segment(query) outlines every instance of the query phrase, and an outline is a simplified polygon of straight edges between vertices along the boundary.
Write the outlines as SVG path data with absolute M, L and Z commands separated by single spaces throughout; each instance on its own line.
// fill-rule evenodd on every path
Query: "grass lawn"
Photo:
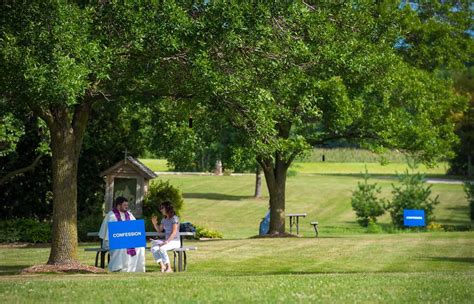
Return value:
M 289 170 L 290 174 L 294 173 L 298 174 L 302 173 L 319 174 L 356 174 L 365 173 L 366 166 L 369 174 L 388 175 L 394 175 L 402 173 L 409 168 L 407 164 L 403 163 L 392 163 L 385 165 L 378 163 L 333 162 L 294 162 Z M 447 163 L 438 163 L 435 167 L 429 168 L 424 165 L 420 165 L 416 170 L 427 175 L 441 175 L 446 174 L 448 167 Z
M 474 298 L 474 252 L 474 232 L 444 232 L 440 233 L 417 233 L 376 235 L 368 234 L 332 237 L 289 239 L 259 239 L 225 240 L 194 242 L 199 250 L 189 254 L 189 267 L 187 273 L 161 274 L 151 260 L 151 254 L 147 252 L 147 274 L 63 275 L 12 275 L 15 271 L 29 265 L 46 261 L 49 253 L 49 248 L 0 248 L 0 299 L 2 303 L 55 302 L 128 302 L 132 301 L 171 302 L 251 302 L 258 303 L 322 301 L 328 302 L 433 302 L 468 303 Z M 93 253 L 80 251 L 80 260 L 85 263 L 93 264 Z
M 159 177 L 180 188 L 185 198 L 182 219 L 222 232 L 225 239 L 210 241 L 187 241 L 187 245 L 195 245 L 199 249 L 188 254 L 189 267 L 186 273 L 161 274 L 153 263 L 151 253 L 147 252 L 147 274 L 57 275 L 17 275 L 18 271 L 28 266 L 46 262 L 50 248 L 13 248 L 0 245 L 0 303 L 56 302 L 126 302 L 243 303 L 308 302 L 342 303 L 353 302 L 426 302 L 471 303 L 474 297 L 474 232 L 437 232 L 368 234 L 355 223 L 355 217 L 350 205 L 351 193 L 361 179 L 355 171 L 334 174 L 307 174 L 299 172 L 287 179 L 287 212 L 305 212 L 309 215 L 300 222 L 302 238 L 270 239 L 256 239 L 250 238 L 258 233 L 258 225 L 268 206 L 267 191 L 262 199 L 253 199 L 254 176 L 205 176 L 163 175 Z M 461 185 L 436 184 L 432 186 L 434 195 L 439 195 L 441 202 L 435 211 L 438 223 L 455 226 L 466 226 L 470 224 L 467 203 Z M 82 249 L 97 244 L 80 244 L 79 257 L 81 262 L 92 265 L 95 255 Z M 372 180 L 382 186 L 384 196 L 390 197 L 393 179 L 379 177 Z M 320 238 L 314 238 L 312 228 L 308 223 L 312 220 L 320 221 Z M 386 214 L 380 220 L 383 225 L 388 224 L 390 219 Z
M 318 174 L 359 174 L 365 171 L 366 165 L 370 174 L 380 174 L 393 175 L 404 172 L 409 167 L 404 163 L 390 163 L 386 165 L 383 165 L 378 162 L 366 162 L 368 163 L 359 162 L 294 162 L 289 170 L 290 174 L 299 174 L 303 173 Z M 163 172 L 171 170 L 167 165 L 167 161 L 163 159 L 140 159 L 140 161 L 154 171 Z M 447 163 L 439 163 L 433 168 L 429 168 L 424 165 L 419 166 L 418 171 L 428 175 L 441 175 L 446 174 L 448 167 Z
M 161 172 L 170 170 L 169 169 L 167 163 L 168 162 L 164 159 L 140 159 L 141 162 L 154 171 L 161 171 Z
M 260 199 L 253 198 L 254 184 L 254 176 L 198 176 L 164 175 L 159 177 L 180 188 L 185 198 L 185 204 L 181 219 L 222 232 L 225 238 L 247 238 L 258 234 L 258 226 L 268 207 L 268 195 L 264 184 L 264 198 Z M 314 233 L 309 223 L 312 219 L 320 222 L 320 230 L 323 235 L 330 235 L 363 233 L 364 229 L 360 228 L 355 221 L 355 215 L 351 208 L 350 201 L 351 196 L 361 178 L 357 176 L 345 175 L 308 175 L 300 174 L 287 179 L 286 199 L 286 211 L 290 213 L 307 213 L 307 217 L 300 221 L 300 232 L 305 236 L 312 236 Z M 438 195 L 441 202 L 435 210 L 436 222 L 447 225 L 454 225 L 465 226 L 469 225 L 468 205 L 461 185 L 443 184 L 432 185 L 433 195 Z M 395 181 L 391 179 L 378 179 L 374 178 L 372 182 L 377 182 L 382 188 L 382 194 L 387 197 L 391 197 L 392 185 Z M 388 215 L 383 215 L 379 221 L 383 224 L 387 224 L 391 221 Z

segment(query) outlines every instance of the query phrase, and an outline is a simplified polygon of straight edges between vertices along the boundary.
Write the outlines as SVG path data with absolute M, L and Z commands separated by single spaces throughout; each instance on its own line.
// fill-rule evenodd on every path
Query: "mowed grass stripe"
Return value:
M 188 245 L 198 246 L 198 250 L 188 254 L 188 271 L 184 273 L 161 274 L 150 253 L 146 254 L 148 274 L 125 274 L 117 273 L 97 275 L 40 275 L 28 276 L 10 275 L 29 265 L 46 262 L 50 248 L 0 248 L 0 301 L 7 303 L 108 302 L 112 299 L 117 302 L 153 302 L 157 299 L 169 301 L 211 303 L 246 302 L 259 303 L 292 302 L 368 302 L 440 302 L 469 303 L 474 296 L 472 281 L 474 277 L 474 232 L 443 233 L 363 234 L 316 238 L 253 239 L 204 241 L 188 241 Z M 95 254 L 81 250 L 92 244 L 83 244 L 79 251 L 80 262 L 92 265 Z
M 198 250 L 188 254 L 189 264 L 188 273 L 218 273 L 223 274 L 242 273 L 280 273 L 293 272 L 297 273 L 346 272 L 384 272 L 389 271 L 400 272 L 445 271 L 474 271 L 474 231 L 473 232 L 427 233 L 386 234 L 374 235 L 366 234 L 319 238 L 250 239 L 206 241 L 202 242 L 188 241 L 187 244 L 197 246 Z M 0 269 L 4 274 L 15 273 L 15 264 L 18 269 L 46 261 L 49 253 L 49 248 L 26 249 L 22 248 L 0 248 L 0 253 L 3 258 L 0 264 Z M 79 258 L 83 263 L 92 264 L 95 256 L 92 252 L 83 252 L 84 244 L 79 251 Z M 158 271 L 158 267 L 153 263 L 151 253 L 147 251 L 147 270 Z
M 357 174 L 364 173 L 366 166 L 370 174 L 392 174 L 402 173 L 409 168 L 405 162 L 399 163 L 394 163 L 382 164 L 378 162 L 318 162 L 306 162 L 294 162 L 289 169 L 291 173 L 302 174 Z M 417 170 L 428 175 L 441 175 L 446 174 L 449 164 L 442 162 L 436 164 L 432 169 L 424 165 L 419 165 Z M 162 172 L 171 170 L 167 165 L 167 161 L 163 159 L 140 159 L 144 164 L 154 171 L 158 171 Z
M 299 275 L 228 276 L 154 276 L 116 275 L 111 278 L 69 278 L 58 280 L 0 282 L 0 291 L 2 299 L 9 303 L 39 303 L 78 302 L 84 303 L 113 301 L 118 303 L 141 302 L 161 302 L 165 298 L 166 302 L 205 303 L 226 303 L 233 302 L 256 303 L 300 303 L 317 302 L 328 303 L 373 302 L 398 303 L 403 302 L 429 302 L 470 303 L 473 293 L 470 284 L 474 278 L 472 274 L 449 272 L 451 273 L 415 273 L 369 274 L 362 276 L 358 274 L 321 274 Z
M 378 163 L 348 162 L 294 162 L 290 168 L 290 171 L 294 171 L 298 174 L 358 174 L 365 173 L 367 167 L 369 174 L 382 174 L 393 175 L 400 174 L 406 171 L 410 167 L 404 163 L 390 163 L 385 165 Z M 446 174 L 448 167 L 447 163 L 438 163 L 435 167 L 429 168 L 424 165 L 420 165 L 417 167 L 417 171 L 429 175 L 441 175 Z
M 185 203 L 181 219 L 222 232 L 225 238 L 246 238 L 258 234 L 258 226 L 268 207 L 268 194 L 261 199 L 252 198 L 254 187 L 254 176 L 166 176 L 172 184 L 180 187 L 184 195 Z M 318 175 L 314 176 L 295 176 L 288 179 L 286 191 L 286 213 L 307 213 L 307 217 L 300 220 L 301 233 L 306 236 L 311 236 L 315 233 L 308 222 L 315 220 L 320 221 L 321 233 L 340 233 L 350 228 L 360 232 L 350 202 L 352 194 L 361 178 L 357 176 L 344 176 Z M 443 224 L 458 225 L 469 225 L 467 201 L 461 185 L 432 184 L 433 197 L 439 194 L 441 203 L 437 206 L 435 211 L 436 221 Z M 397 180 L 378 179 L 374 178 L 370 182 L 379 184 L 382 188 L 382 196 L 386 198 L 392 198 L 392 184 Z M 388 213 L 380 218 L 380 222 L 384 224 L 390 223 L 390 217 Z

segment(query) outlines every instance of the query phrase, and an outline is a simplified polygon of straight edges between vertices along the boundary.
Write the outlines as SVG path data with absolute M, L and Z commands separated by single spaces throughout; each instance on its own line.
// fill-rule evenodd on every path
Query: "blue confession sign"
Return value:
M 129 220 L 131 221 L 109 222 L 108 225 L 109 247 L 111 250 L 118 249 L 135 248 L 142 247 L 146 247 L 145 225 L 143 220 Z
M 404 209 L 404 225 L 410 227 L 420 227 L 425 226 L 425 211 L 423 210 L 414 210 Z

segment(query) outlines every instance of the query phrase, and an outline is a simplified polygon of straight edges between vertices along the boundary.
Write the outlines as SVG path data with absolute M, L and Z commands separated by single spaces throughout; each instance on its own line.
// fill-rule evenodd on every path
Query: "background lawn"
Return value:
M 403 173 L 410 167 L 404 163 L 392 163 L 384 165 L 379 163 L 344 162 L 294 162 L 289 170 L 290 175 L 305 173 L 308 174 L 344 174 L 359 175 L 365 172 L 366 167 L 369 173 L 369 174 L 384 175 L 395 175 Z M 434 167 L 430 168 L 424 165 L 419 165 L 416 170 L 428 176 L 440 176 L 446 174 L 448 167 L 446 163 L 437 163 Z
M 396 175 L 398 173 L 402 173 L 410 167 L 405 163 L 396 163 L 382 164 L 379 162 L 358 162 L 355 160 L 344 162 L 314 162 L 298 161 L 293 163 L 289 170 L 289 174 L 292 175 L 304 173 L 315 174 L 359 174 L 365 171 L 366 166 L 370 174 Z M 419 165 L 418 171 L 427 175 L 445 175 L 449 167 L 447 163 L 441 162 L 430 168 L 424 165 Z M 163 159 L 140 159 L 140 161 L 154 171 L 161 172 L 165 172 L 171 170 L 168 166 L 167 161 Z
M 185 203 L 181 219 L 224 233 L 224 238 L 247 238 L 258 234 L 259 222 L 265 214 L 268 207 L 268 194 L 265 184 L 262 199 L 253 199 L 254 185 L 254 175 L 234 176 L 200 176 L 178 175 L 163 175 L 159 177 L 180 188 L 185 198 Z M 356 175 L 310 175 L 300 174 L 287 179 L 287 189 L 286 212 L 291 213 L 308 213 L 307 217 L 300 221 L 300 233 L 305 236 L 314 236 L 313 228 L 308 224 L 312 220 L 320 221 L 320 232 L 324 235 L 361 233 L 366 231 L 355 222 L 355 214 L 352 209 L 350 203 L 351 196 L 361 178 Z M 433 195 L 439 195 L 440 203 L 435 210 L 436 222 L 447 225 L 466 226 L 470 224 L 468 213 L 468 206 L 462 185 L 452 184 L 432 184 Z M 391 198 L 392 184 L 397 180 L 385 178 L 374 178 L 371 182 L 377 182 L 383 189 L 382 195 Z M 390 216 L 386 214 L 380 218 L 381 224 L 390 224 Z
M 300 222 L 301 238 L 269 239 L 249 238 L 258 234 L 258 226 L 268 207 L 268 194 L 264 183 L 264 198 L 253 199 L 255 175 L 222 176 L 162 175 L 158 179 L 168 180 L 183 191 L 185 203 L 181 216 L 183 220 L 222 232 L 225 239 L 208 241 L 186 241 L 187 245 L 197 246 L 198 250 L 188 254 L 189 267 L 186 273 L 161 274 L 153 263 L 151 254 L 147 252 L 147 274 L 60 275 L 56 274 L 32 275 L 17 275 L 20 270 L 31 265 L 45 263 L 50 249 L 46 246 L 13 247 L 5 245 L 0 247 L 0 301 L 5 303 L 52 302 L 163 302 L 206 303 L 253 302 L 257 303 L 304 302 L 427 302 L 471 303 L 474 296 L 474 232 L 408 232 L 369 234 L 356 224 L 350 201 L 351 193 L 362 178 L 358 173 L 361 164 L 324 163 L 325 174 L 303 170 L 318 167 L 312 163 L 301 163 L 302 167 L 295 166 L 287 182 L 287 212 L 305 212 L 309 215 Z M 461 184 L 433 184 L 433 195 L 439 195 L 441 203 L 435 208 L 436 222 L 456 228 L 469 226 L 468 205 Z M 403 165 L 391 164 L 388 171 L 381 171 L 372 180 L 381 186 L 385 197 L 391 197 L 392 183 L 396 182 L 392 171 Z M 97 243 L 82 244 L 78 254 L 81 262 L 92 265 L 95 254 L 82 249 Z M 320 238 L 314 238 L 314 232 L 309 224 L 312 219 L 320 221 Z M 390 220 L 387 214 L 380 219 L 381 225 L 388 225 Z

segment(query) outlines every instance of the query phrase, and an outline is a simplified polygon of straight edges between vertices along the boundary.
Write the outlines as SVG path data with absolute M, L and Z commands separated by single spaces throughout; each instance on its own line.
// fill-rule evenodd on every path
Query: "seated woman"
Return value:
M 152 241 L 151 251 L 153 255 L 156 262 L 160 264 L 161 268 L 161 272 L 172 272 L 172 269 L 170 265 L 170 260 L 167 251 L 175 249 L 180 247 L 179 226 L 179 219 L 176 215 L 173 207 L 169 201 L 166 201 L 161 204 L 159 208 L 160 212 L 164 215 L 160 225 L 158 225 L 158 221 L 156 216 L 152 216 L 152 223 L 157 232 L 165 231 L 165 240 L 156 240 Z

